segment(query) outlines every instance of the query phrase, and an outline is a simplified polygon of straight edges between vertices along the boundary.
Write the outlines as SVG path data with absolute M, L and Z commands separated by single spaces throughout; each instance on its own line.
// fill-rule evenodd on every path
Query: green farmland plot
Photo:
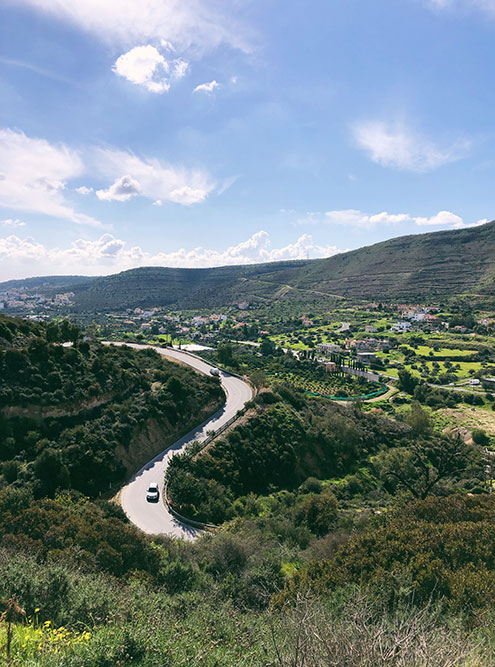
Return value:
M 478 350 L 469 349 L 467 350 L 456 348 L 449 348 L 443 347 L 436 349 L 433 347 L 425 345 L 419 345 L 415 348 L 407 346 L 415 352 L 417 356 L 426 357 L 430 356 L 454 359 L 457 357 L 465 357 L 477 354 Z
M 276 373 L 270 379 L 284 381 L 293 386 L 306 392 L 318 394 L 324 396 L 331 396 L 355 398 L 373 393 L 379 391 L 383 388 L 379 383 L 369 382 L 358 377 L 329 375 L 324 377 L 317 377 L 309 371 L 299 373 L 295 372 Z

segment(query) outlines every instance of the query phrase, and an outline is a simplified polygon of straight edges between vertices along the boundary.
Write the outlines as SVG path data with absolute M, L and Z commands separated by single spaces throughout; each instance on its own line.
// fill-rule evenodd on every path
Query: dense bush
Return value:
M 24 325 L 22 320 L 8 319 L 11 340 L 0 339 L 0 455 L 4 482 L 30 486 L 37 497 L 53 496 L 57 489 L 76 489 L 88 495 L 94 495 L 125 478 L 126 468 L 115 451 L 125 452 L 137 441 L 151 419 L 157 421 L 165 443 L 219 407 L 224 396 L 217 378 L 202 376 L 187 367 L 169 362 L 154 351 L 109 346 L 83 341 L 72 347 L 63 347 L 59 342 L 71 337 L 78 341 L 71 324 Z
M 21 508 L 17 505 L 5 507 L 0 518 L 0 540 L 3 545 L 33 553 L 44 560 L 70 562 L 86 571 L 104 571 L 120 576 L 132 570 L 156 571 L 159 561 L 158 554 L 135 527 L 124 523 L 125 517 L 119 508 L 114 508 L 107 502 L 95 504 L 82 497 L 78 499 L 68 494 L 54 500 L 33 501 Z M 5 490 L 0 492 L 0 506 L 4 498 Z
M 308 399 L 301 393 L 282 385 L 276 387 L 277 392 L 263 392 L 258 396 L 257 405 L 249 414 L 247 421 L 210 445 L 203 454 L 186 453 L 173 458 L 167 472 L 170 498 L 180 511 L 191 518 L 218 523 L 232 517 L 236 512 L 234 499 L 251 494 L 264 494 L 282 489 L 294 489 L 310 476 L 324 479 L 343 476 L 357 470 L 360 464 L 381 447 L 391 446 L 407 436 L 408 428 L 375 414 L 365 414 L 356 409 L 337 406 L 324 400 Z
M 279 602 L 292 599 L 296 593 L 310 589 L 319 594 L 325 593 L 351 583 L 362 584 L 373 590 L 389 591 L 390 603 L 396 602 L 400 589 L 418 604 L 424 604 L 433 599 L 439 599 L 450 611 L 472 613 L 482 608 L 490 608 L 495 602 L 495 501 L 491 496 L 474 497 L 454 495 L 446 498 L 432 497 L 410 503 L 390 516 L 377 521 L 362 534 L 346 542 L 330 560 L 314 561 L 294 575 L 283 594 L 277 598 Z

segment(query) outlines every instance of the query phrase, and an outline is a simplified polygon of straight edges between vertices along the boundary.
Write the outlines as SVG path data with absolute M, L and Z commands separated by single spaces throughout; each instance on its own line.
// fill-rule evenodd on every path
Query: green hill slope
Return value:
M 467 294 L 491 296 L 495 290 L 495 221 L 479 227 L 411 236 L 398 238 L 313 263 L 299 272 L 295 282 L 299 287 L 314 288 L 317 284 L 320 291 L 343 295 L 347 297 L 411 299 L 429 297 L 446 297 Z
M 58 489 L 71 488 L 93 497 L 108 489 L 110 483 L 119 483 L 184 433 L 217 410 L 223 403 L 224 395 L 217 379 L 196 373 L 191 369 L 163 359 L 152 350 L 137 351 L 124 347 L 114 347 L 81 340 L 78 327 L 66 323 L 33 323 L 0 315 L 0 472 L 7 470 L 10 481 L 31 489 L 36 497 L 51 496 Z M 61 343 L 69 339 L 75 344 L 66 348 Z M 3 483 L 0 476 L 0 491 Z
M 6 291 L 15 288 L 37 289 L 40 291 L 52 290 L 64 288 L 70 289 L 74 284 L 85 283 L 85 284 L 94 279 L 86 276 L 71 275 L 67 276 L 51 276 L 35 277 L 8 281 L 0 283 L 0 291 Z
M 77 310 L 163 306 L 167 305 L 185 308 L 193 308 L 207 305 L 214 306 L 228 304 L 244 299 L 272 298 L 275 292 L 294 276 L 294 272 L 311 262 L 286 262 L 247 266 L 234 266 L 205 269 L 189 269 L 154 267 L 135 269 L 91 281 L 91 283 L 71 287 L 76 294 L 76 306 Z
M 417 300 L 465 295 L 491 298 L 495 291 L 495 221 L 479 227 L 402 237 L 322 260 L 287 262 L 239 267 L 198 269 L 142 268 L 95 280 L 89 284 L 75 286 L 77 310 L 96 310 L 121 307 L 168 305 L 182 308 L 208 306 L 214 307 L 231 304 L 243 299 L 253 302 L 263 302 L 275 300 L 314 301 L 337 295 L 352 299 Z
M 282 262 L 244 266 L 233 266 L 205 269 L 189 269 L 154 267 L 135 269 L 104 277 L 72 282 L 70 289 L 75 292 L 75 310 L 80 312 L 141 307 L 166 306 L 173 308 L 219 307 L 245 300 L 252 302 L 294 301 L 307 303 L 324 302 L 336 296 L 353 299 L 394 300 L 412 300 L 443 299 L 460 295 L 467 295 L 486 300 L 492 299 L 495 292 L 495 221 L 478 227 L 400 237 L 326 259 Z

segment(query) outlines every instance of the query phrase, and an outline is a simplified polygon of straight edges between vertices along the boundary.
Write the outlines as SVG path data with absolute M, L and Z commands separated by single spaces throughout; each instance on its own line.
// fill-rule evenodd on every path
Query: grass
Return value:
M 461 377 L 468 377 L 472 374 L 470 371 L 476 372 L 481 370 L 482 366 L 481 362 L 457 362 L 461 369 L 451 368 L 449 369 L 445 367 L 445 362 L 437 362 L 440 368 L 439 373 L 450 373 L 455 375 L 460 378 Z M 430 371 L 433 369 L 434 361 L 427 361 L 426 364 Z
M 457 357 L 463 357 L 475 354 L 477 353 L 477 350 L 464 350 L 457 348 L 449 348 L 443 347 L 436 350 L 433 347 L 424 345 L 419 345 L 415 348 L 408 346 L 410 350 L 411 348 L 419 356 L 430 357 L 428 356 L 439 357 L 437 356 L 445 357 L 447 356 L 453 359 Z
M 489 617 L 481 628 L 470 629 L 455 618 L 446 619 L 431 605 L 423 609 L 404 604 L 395 612 L 389 612 L 380 604 L 362 594 L 347 592 L 325 600 L 314 600 L 301 596 L 294 605 L 280 611 L 274 610 L 261 613 L 242 613 L 227 604 L 218 604 L 214 611 L 197 599 L 195 609 L 187 595 L 181 596 L 165 610 L 158 611 L 154 602 L 150 601 L 151 611 L 159 614 L 159 622 L 153 617 L 102 626 L 92 634 L 90 640 L 80 644 L 40 650 L 33 657 L 14 654 L 15 664 L 23 664 L 29 667 L 71 667 L 78 665 L 89 667 L 106 667 L 131 664 L 144 666 L 161 665 L 165 667 L 250 667 L 284 665 L 323 667 L 330 665 L 371 665 L 386 664 L 392 667 L 439 665 L 456 665 L 463 667 L 494 664 L 493 633 Z M 282 565 L 287 574 L 298 568 L 291 561 Z
M 446 428 L 462 426 L 470 430 L 482 428 L 489 436 L 495 436 L 495 412 L 489 408 L 479 407 L 469 407 L 461 404 L 455 408 L 447 408 L 437 411 L 434 415 L 440 426 Z
M 438 364 L 438 374 L 448 373 L 455 376 L 458 379 L 467 379 L 479 371 L 483 368 L 482 362 L 451 361 L 452 367 L 447 367 L 445 361 L 437 361 L 433 358 L 419 359 L 413 357 L 409 363 L 405 362 L 405 357 L 399 350 L 395 349 L 388 353 L 381 351 L 376 353 L 377 357 L 390 362 L 397 362 L 401 364 L 416 377 L 421 377 L 421 367 L 426 366 L 430 374 L 434 368 L 433 363 Z M 393 366 L 387 366 L 383 372 L 388 375 L 398 377 L 398 369 Z M 462 350 L 463 355 L 468 353 Z M 419 368 L 412 368 L 413 365 Z

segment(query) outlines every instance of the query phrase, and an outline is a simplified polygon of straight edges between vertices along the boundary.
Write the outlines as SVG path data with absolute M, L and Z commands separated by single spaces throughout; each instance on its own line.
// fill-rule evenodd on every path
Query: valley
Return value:
M 331 640 L 339 660 L 360 644 L 349 628 L 358 613 L 363 632 L 381 633 L 366 617 L 371 606 L 387 624 L 391 645 L 397 642 L 404 613 L 421 627 L 422 642 L 431 630 L 444 644 L 428 650 L 454 652 L 448 640 L 453 622 L 465 649 L 488 665 L 492 658 L 491 629 L 483 620 L 474 635 L 471 620 L 484 618 L 495 600 L 495 571 L 489 557 L 493 539 L 495 428 L 495 310 L 487 299 L 456 294 L 413 300 L 349 298 L 315 290 L 276 286 L 267 266 L 262 283 L 276 289 L 273 295 L 241 291 L 233 301 L 185 308 L 156 304 L 154 293 L 143 290 L 140 305 L 96 311 L 76 307 L 79 280 L 53 295 L 41 278 L 28 288 L 10 285 L 0 322 L 0 578 L 4 600 L 20 599 L 29 619 L 14 626 L 14 651 L 21 660 L 53 665 L 53 637 L 66 633 L 56 664 L 148 664 L 146 656 L 171 655 L 171 665 L 200 664 L 204 645 L 211 665 L 274 664 L 280 651 L 290 660 L 296 648 L 286 635 L 302 615 L 312 615 L 302 642 L 322 660 L 323 645 L 314 633 L 332 618 Z M 159 500 L 151 503 L 146 494 L 156 481 Z M 150 604 L 159 623 L 159 631 L 148 623 Z M 133 300 L 144 271 L 127 293 Z M 112 606 L 106 601 L 113 590 L 119 592 Z M 283 273 L 295 270 L 289 265 L 275 268 Z M 299 263 L 297 270 L 308 271 L 311 264 Z M 191 638 L 184 644 L 175 630 Z M 224 295 L 218 283 L 211 289 Z
M 0 9 L 0 667 L 495 667 L 495 309 L 494 122 L 495 0 L 404 0 L 284 2 L 201 0 L 3 0 Z

